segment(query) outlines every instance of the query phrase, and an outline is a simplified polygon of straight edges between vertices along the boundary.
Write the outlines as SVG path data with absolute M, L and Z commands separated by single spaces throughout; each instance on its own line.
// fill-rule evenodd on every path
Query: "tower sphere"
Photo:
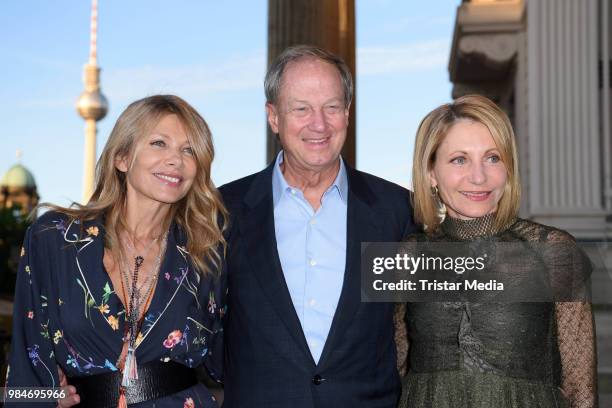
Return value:
M 77 111 L 82 118 L 87 120 L 92 119 L 98 121 L 105 117 L 105 116 L 108 111 L 108 103 L 106 97 L 98 91 L 84 91 L 79 98 L 76 105 Z

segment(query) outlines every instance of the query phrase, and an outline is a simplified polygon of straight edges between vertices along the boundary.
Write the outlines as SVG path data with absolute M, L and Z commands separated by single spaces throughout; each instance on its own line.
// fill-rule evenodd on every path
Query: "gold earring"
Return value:
M 438 187 L 437 185 L 431 187 L 431 193 L 434 198 L 435 202 L 437 215 L 441 223 L 443 222 L 446 216 L 447 210 L 446 206 L 445 205 L 440 196 Z

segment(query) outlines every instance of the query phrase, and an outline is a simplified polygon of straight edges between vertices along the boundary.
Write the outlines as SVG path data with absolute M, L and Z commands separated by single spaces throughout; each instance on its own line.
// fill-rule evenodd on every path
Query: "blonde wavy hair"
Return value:
M 186 235 L 189 257 L 198 272 L 205 275 L 210 273 L 214 274 L 218 271 L 226 245 L 223 233 L 226 227 L 227 211 L 211 178 L 211 166 L 214 156 L 214 150 L 210 131 L 205 121 L 195 109 L 182 99 L 173 95 L 154 95 L 136 101 L 129 105 L 119 117 L 109 137 L 96 167 L 96 187 L 88 203 L 84 205 L 73 203 L 69 208 L 46 203 L 41 206 L 64 213 L 72 219 L 84 221 L 104 216 L 105 222 L 105 246 L 116 256 L 120 256 L 122 252 L 119 243 L 119 233 L 128 230 L 123 220 L 127 194 L 126 175 L 115 167 L 118 159 L 128 157 L 132 158 L 139 140 L 149 134 L 162 118 L 171 114 L 176 115 L 185 130 L 196 161 L 197 172 L 192 186 L 184 198 L 172 205 L 163 227 L 167 229 L 173 220 L 180 226 Z
M 520 204 L 521 190 L 519 176 L 517 151 L 514 133 L 509 119 L 505 113 L 488 98 L 478 95 L 467 95 L 456 99 L 453 103 L 445 104 L 431 111 L 422 121 L 419 126 L 416 137 L 413 161 L 413 199 L 414 217 L 416 221 L 424 226 L 426 232 L 432 233 L 439 229 L 441 220 L 438 214 L 438 207 L 437 200 L 432 194 L 431 190 L 430 173 L 433 169 L 436 157 L 436 151 L 454 124 L 460 120 L 469 120 L 480 123 L 487 127 L 500 153 L 501 159 L 506 168 L 507 176 L 506 184 L 496 212 L 495 224 L 496 228 L 503 228 L 517 216 Z

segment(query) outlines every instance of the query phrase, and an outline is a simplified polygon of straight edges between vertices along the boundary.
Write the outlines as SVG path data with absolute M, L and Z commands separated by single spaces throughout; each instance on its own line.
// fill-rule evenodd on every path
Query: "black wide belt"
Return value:
M 126 388 L 125 394 L 128 405 L 160 398 L 182 391 L 198 383 L 194 369 L 172 361 L 167 362 L 153 361 L 138 365 L 138 379 L 132 381 L 132 385 Z M 119 388 L 123 377 L 120 371 L 106 373 L 80 377 L 72 377 L 67 380 L 69 384 L 75 386 L 81 400 L 78 407 L 89 408 L 116 408 L 119 400 Z

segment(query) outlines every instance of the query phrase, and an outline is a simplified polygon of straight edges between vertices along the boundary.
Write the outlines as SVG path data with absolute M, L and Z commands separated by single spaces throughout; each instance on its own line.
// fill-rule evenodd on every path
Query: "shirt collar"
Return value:
M 287 182 L 280 168 L 280 164 L 282 163 L 284 158 L 282 149 L 278 154 L 275 161 L 272 177 L 273 203 L 275 208 L 283 194 L 292 188 Z M 325 194 L 326 194 L 335 189 L 344 203 L 347 204 L 348 194 L 348 181 L 347 172 L 342 157 L 340 157 L 340 166 L 338 174 L 336 178 Z

